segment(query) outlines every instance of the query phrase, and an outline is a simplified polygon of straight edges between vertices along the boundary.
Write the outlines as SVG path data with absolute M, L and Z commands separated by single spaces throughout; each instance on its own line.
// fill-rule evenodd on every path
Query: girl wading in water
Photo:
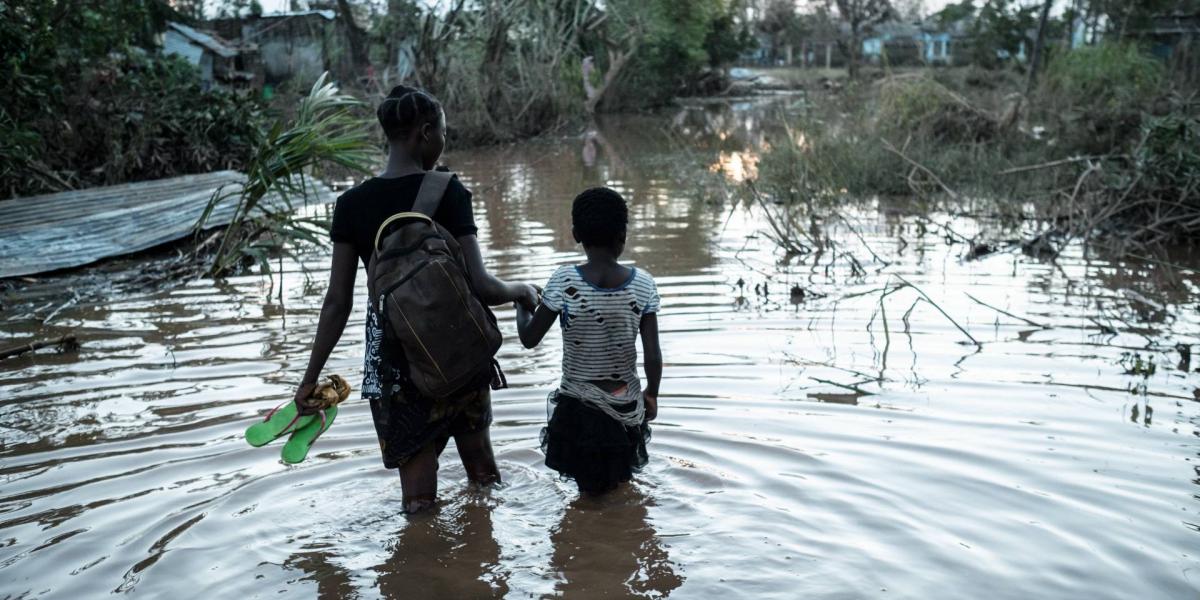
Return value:
M 425 173 L 434 168 L 445 146 L 445 119 L 440 103 L 426 92 L 398 85 L 376 111 L 390 147 L 385 171 L 346 191 L 336 202 L 330 236 L 334 244 L 330 280 L 308 366 L 294 401 L 301 413 L 310 412 L 302 402 L 310 395 L 329 355 L 342 334 L 351 311 L 358 264 L 369 265 L 378 229 L 389 216 L 412 210 Z M 421 396 L 405 375 L 407 363 L 402 353 L 386 340 L 375 305 L 367 300 L 366 345 L 362 394 L 369 402 L 386 468 L 399 470 L 405 512 L 415 512 L 432 505 L 436 497 L 438 458 L 452 436 L 470 480 L 481 485 L 500 481 L 488 430 L 492 420 L 489 386 L 485 385 L 452 398 L 437 401 Z M 448 185 L 433 219 L 451 233 L 460 244 L 472 286 L 481 300 L 491 306 L 512 302 L 531 308 L 537 304 L 538 292 L 533 286 L 501 281 L 488 273 L 483 265 L 471 204 L 471 193 L 455 177 Z
M 521 340 L 527 349 L 537 346 L 557 319 L 563 334 L 562 378 L 558 389 L 549 400 L 554 409 L 542 437 L 547 466 L 574 480 L 582 494 L 597 495 L 614 489 L 648 461 L 646 445 L 650 438 L 649 421 L 655 419 L 662 366 L 657 317 L 661 302 L 654 281 L 648 272 L 617 263 L 625 247 L 628 212 L 624 198 L 609 188 L 591 188 L 576 196 L 572 208 L 573 235 L 586 254 L 585 264 L 560 267 L 549 279 L 535 313 L 518 305 L 517 324 Z M 643 391 L 637 371 L 637 336 L 641 336 L 647 385 Z

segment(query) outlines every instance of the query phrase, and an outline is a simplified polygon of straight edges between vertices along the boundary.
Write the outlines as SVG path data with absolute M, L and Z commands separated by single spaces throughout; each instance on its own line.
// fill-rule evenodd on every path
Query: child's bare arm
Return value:
M 644 392 L 646 396 L 646 420 L 653 420 L 657 415 L 657 401 L 662 377 L 663 361 L 659 341 L 658 323 L 656 312 L 642 315 L 640 329 L 644 355 L 643 361 L 647 382 Z
M 467 269 L 471 284 L 481 301 L 491 306 L 500 305 L 510 301 L 515 301 L 531 309 L 536 305 L 538 297 L 536 288 L 530 285 L 503 281 L 488 272 L 484 264 L 477 237 L 472 234 L 457 237 Z
M 536 312 L 531 312 L 518 302 L 516 306 L 517 312 L 517 325 L 519 336 L 524 347 L 529 348 L 536 347 L 553 324 L 559 314 L 542 304 L 538 305 Z

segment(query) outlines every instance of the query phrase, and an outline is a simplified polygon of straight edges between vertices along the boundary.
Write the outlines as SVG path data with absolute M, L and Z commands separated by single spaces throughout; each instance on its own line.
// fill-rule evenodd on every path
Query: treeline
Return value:
M 803 215 L 849 199 L 883 196 L 914 197 L 947 204 L 949 211 L 966 215 L 978 210 L 1002 221 L 1021 224 L 1033 231 L 1022 249 L 1052 259 L 1074 240 L 1104 241 L 1120 252 L 1200 239 L 1200 105 L 1195 93 L 1169 77 L 1162 62 L 1132 43 L 1106 42 L 1052 53 L 1042 76 L 1030 90 L 1027 76 L 1014 70 L 936 69 L 887 76 L 875 81 L 859 81 L 814 103 L 813 111 L 791 126 L 804 137 L 778 140 L 763 157 L 757 189 L 788 210 Z M 984 243 L 982 253 L 995 248 Z
M 262 119 L 262 106 L 248 95 L 203 89 L 196 69 L 182 60 L 157 55 L 157 38 L 169 20 L 179 17 L 164 3 L 148 0 L 93 0 L 70 2 L 63 0 L 26 0 L 16 3 L 0 3 L 0 75 L 5 83 L 5 93 L 0 96 L 0 198 L 240 167 L 248 157 Z
M 452 109 L 454 135 L 469 142 L 489 142 L 538 134 L 582 113 L 640 108 L 661 104 L 678 95 L 701 91 L 722 73 L 718 68 L 733 61 L 752 41 L 748 30 L 734 23 L 734 8 L 728 0 L 489 0 L 457 0 L 442 10 L 430 10 L 408 0 L 391 0 L 382 15 L 354 16 L 369 9 L 369 4 L 348 12 L 352 19 L 375 23 L 368 36 L 370 62 L 386 83 L 410 81 L 435 93 Z
M 757 17 L 752 23 L 762 44 L 760 59 L 773 65 L 789 57 L 788 48 L 798 51 L 813 43 L 837 42 L 839 64 L 845 64 L 853 73 L 862 60 L 862 40 L 882 34 L 885 45 L 883 62 L 921 62 L 910 48 L 911 57 L 890 56 L 886 45 L 892 43 L 893 25 L 919 25 L 922 32 L 948 34 L 944 38 L 953 48 L 949 64 L 978 66 L 992 69 L 1033 64 L 1039 43 L 1048 48 L 1087 45 L 1118 41 L 1161 46 L 1165 33 L 1157 28 L 1164 17 L 1181 16 L 1186 20 L 1200 13 L 1200 0 L 956 0 L 930 13 L 922 0 L 759 0 Z M 1193 49 L 1187 60 L 1169 65 L 1177 75 L 1193 76 L 1197 68 Z M 1049 55 L 1042 53 L 1038 59 L 1044 62 Z
M 413 0 L 390 0 L 385 5 L 347 0 L 334 3 L 346 26 L 355 73 L 341 74 L 341 86 L 371 103 L 393 83 L 417 84 L 437 94 L 448 107 L 452 135 L 458 142 L 487 143 L 540 134 L 596 111 L 637 109 L 664 103 L 674 96 L 722 86 L 723 67 L 753 43 L 731 0 L 456 0 L 434 6 Z M 169 20 L 200 25 L 202 2 L 157 0 L 30 0 L 0 4 L 0 74 L 6 82 L 6 93 L 0 97 L 0 198 L 72 189 L 227 168 L 244 168 L 272 108 L 255 92 L 203 88 L 197 71 L 180 59 L 162 56 L 157 44 Z M 253 2 L 224 8 L 234 14 L 253 14 Z M 297 89 L 306 89 L 312 82 L 297 82 Z

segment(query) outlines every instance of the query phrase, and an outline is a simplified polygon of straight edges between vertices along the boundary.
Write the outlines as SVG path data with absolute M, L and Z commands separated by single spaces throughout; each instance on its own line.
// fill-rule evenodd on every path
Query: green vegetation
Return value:
M 609 10 L 622 11 L 627 17 L 626 32 L 614 32 L 616 36 L 632 38 L 633 57 L 603 105 L 610 109 L 642 108 L 664 104 L 676 96 L 693 93 L 702 73 L 708 68 L 731 62 L 749 42 L 746 38 L 747 32 L 738 32 L 733 24 L 726 0 L 699 0 L 684 3 L 672 0 L 622 0 L 609 3 Z M 585 39 L 585 46 L 603 45 L 604 40 L 589 40 Z M 601 65 L 609 69 L 612 63 Z
M 590 109 L 638 109 L 667 102 L 675 95 L 713 89 L 723 70 L 749 43 L 747 28 L 736 20 L 731 0 L 658 0 L 458 1 L 440 9 L 408 0 L 391 0 L 384 15 L 372 15 L 375 4 L 338 2 L 338 11 L 353 24 L 366 12 L 376 27 L 369 35 L 353 25 L 351 39 L 366 66 L 372 57 L 383 73 L 380 83 L 396 83 L 402 55 L 414 71 L 404 73 L 404 82 L 427 88 L 443 100 L 450 118 L 451 136 L 459 143 L 489 143 L 539 134 L 583 118 Z M 156 44 L 168 21 L 191 22 L 202 13 L 199 0 L 98 0 L 81 5 L 50 0 L 0 4 L 0 74 L 8 85 L 0 103 L 0 189 L 3 198 L 228 168 L 243 170 L 251 167 L 252 152 L 270 118 L 253 93 L 203 89 L 197 71 L 178 59 L 163 57 Z M 586 104 L 582 68 L 586 57 L 594 57 L 593 82 L 601 83 L 595 101 Z M 230 14 L 252 13 L 254 2 L 224 2 L 220 9 Z M 379 88 L 357 90 L 372 105 Z M 360 76 L 341 74 L 353 89 Z
M 265 272 L 270 270 L 268 258 L 295 247 L 297 242 L 322 243 L 317 228 L 324 228 L 324 223 L 295 215 L 296 201 L 306 199 L 312 185 L 309 174 L 315 166 L 334 165 L 364 173 L 373 150 L 370 124 L 355 115 L 353 109 L 361 105 L 360 101 L 342 93 L 322 75 L 300 102 L 296 114 L 288 123 L 278 120 L 268 129 L 255 138 L 254 149 L 246 165 L 247 181 L 241 189 L 220 191 L 211 200 L 197 227 L 199 233 L 210 213 L 222 202 L 236 201 L 237 209 L 233 221 L 220 235 L 220 240 L 209 261 L 208 272 L 213 275 L 226 274 L 247 263 L 258 263 Z
M 1134 45 L 1112 43 L 1060 53 L 1051 59 L 1038 94 L 1039 117 L 1051 122 L 1062 135 L 1066 146 L 1084 153 L 1103 153 L 1126 146 L 1135 138 L 1141 124 L 1142 116 L 1162 93 L 1164 80 L 1162 63 L 1143 53 Z
M 486 143 L 540 134 L 597 110 L 639 109 L 664 104 L 677 95 L 703 91 L 712 70 L 731 63 L 750 43 L 749 33 L 735 22 L 729 0 L 619 0 L 601 3 L 590 0 L 564 0 L 560 2 L 482 2 L 474 9 L 461 2 L 442 14 L 398 0 L 389 4 L 388 18 L 381 20 L 375 44 L 392 49 L 395 38 L 416 40 L 412 52 L 415 63 L 414 82 L 436 94 L 447 106 L 453 138 L 470 143 Z M 587 83 L 595 90 L 590 102 L 585 90 L 583 66 L 589 58 L 594 66 Z
M 7 82 L 0 108 L 0 198 L 243 166 L 262 116 L 260 107 L 248 97 L 220 90 L 204 91 L 193 67 L 181 61 L 155 56 L 147 51 L 169 16 L 169 10 L 155 1 L 102 0 L 77 9 L 67 2 L 35 1 L 0 6 L 0 75 Z
M 969 71 L 893 75 L 875 83 L 860 83 L 824 100 L 802 121 L 794 124 L 790 143 L 775 144 L 761 162 L 758 189 L 786 205 L 825 198 L 907 195 L 957 202 L 972 198 L 1013 198 L 1021 202 L 1002 203 L 992 210 L 1047 224 L 1040 238 L 1057 240 L 1049 252 L 1055 254 L 1072 239 L 1102 239 L 1135 245 L 1193 239 L 1200 230 L 1200 109 L 1194 97 L 1171 90 L 1158 62 L 1128 45 L 1103 45 L 1054 56 L 1036 93 L 1027 101 L 1021 94 L 1022 81 L 1016 76 L 982 87 L 970 85 L 980 79 Z

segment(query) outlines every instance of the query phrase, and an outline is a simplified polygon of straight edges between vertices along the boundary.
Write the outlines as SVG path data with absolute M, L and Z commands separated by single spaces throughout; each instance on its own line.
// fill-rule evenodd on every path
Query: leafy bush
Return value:
M 1050 60 L 1042 81 L 1042 101 L 1053 105 L 1077 110 L 1106 112 L 1139 110 L 1158 95 L 1162 83 L 1163 67 L 1159 61 L 1130 44 L 1105 43 L 1100 45 L 1075 49 L 1068 52 L 1059 52 Z
M 885 79 L 880 84 L 876 122 L 880 132 L 912 137 L 921 141 L 942 142 L 973 142 L 991 139 L 997 134 L 998 126 L 996 120 L 990 115 L 974 107 L 963 98 L 946 87 L 928 76 L 896 76 Z
M 676 96 L 689 93 L 691 86 L 706 68 L 729 58 L 744 41 L 738 39 L 731 22 L 723 20 L 729 13 L 725 0 L 701 0 L 693 2 L 680 2 L 673 0 L 621 0 L 609 4 L 611 12 L 626 14 L 628 20 L 635 23 L 636 37 L 641 40 L 635 54 L 604 103 L 607 109 L 641 108 L 665 104 Z
M 1065 149 L 1083 153 L 1100 154 L 1126 148 L 1136 141 L 1142 115 L 1159 95 L 1163 81 L 1163 65 L 1131 44 L 1106 43 L 1058 53 L 1051 58 L 1040 86 L 1038 102 L 1043 118 L 1055 124 Z
M 0 5 L 0 75 L 7 83 L 0 102 L 0 198 L 237 167 L 247 159 L 255 130 L 262 121 L 260 108 L 251 98 L 226 91 L 203 91 L 197 71 L 179 59 L 158 56 L 149 52 L 170 13 L 164 4 L 150 0 L 98 0 L 83 7 L 72 7 L 46 0 Z
M 1178 113 L 1172 113 L 1162 117 L 1151 117 L 1144 123 L 1142 138 L 1134 157 L 1135 166 L 1145 185 L 1165 196 L 1178 194 L 1181 200 L 1195 204 L 1200 208 L 1200 120 L 1193 116 L 1188 116 Z

